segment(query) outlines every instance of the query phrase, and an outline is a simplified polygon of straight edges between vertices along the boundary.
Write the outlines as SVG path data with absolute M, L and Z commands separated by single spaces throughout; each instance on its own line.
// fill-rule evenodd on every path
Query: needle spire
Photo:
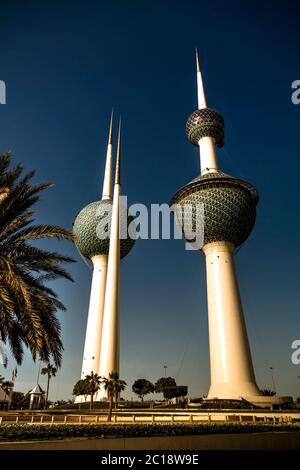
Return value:
M 114 112 L 112 108 L 110 123 L 108 139 L 107 154 L 106 159 L 105 172 L 103 186 L 102 199 L 106 200 L 108 199 L 112 199 L 112 164 L 113 142 L 113 120 Z
M 198 50 L 196 47 L 196 56 L 197 76 L 197 89 L 198 105 L 198 109 L 202 109 L 207 107 L 205 95 L 204 88 L 200 66 L 199 58 L 198 54 Z
M 115 179 L 115 185 L 118 184 L 120 185 L 120 166 L 121 148 L 121 118 L 120 116 L 119 123 L 118 133 L 117 152 L 116 164 Z

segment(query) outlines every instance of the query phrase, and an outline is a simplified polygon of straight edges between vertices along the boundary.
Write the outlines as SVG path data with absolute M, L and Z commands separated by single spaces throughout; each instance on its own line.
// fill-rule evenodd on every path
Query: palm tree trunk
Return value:
M 48 398 L 49 392 L 50 377 L 48 373 L 47 385 L 46 392 L 45 402 L 44 405 L 44 409 L 47 409 Z
M 112 415 L 113 401 L 113 394 L 110 394 L 109 401 L 109 407 L 107 421 L 110 422 L 111 420 Z
M 90 410 L 94 409 L 93 408 L 93 400 L 94 396 L 92 393 L 90 396 Z

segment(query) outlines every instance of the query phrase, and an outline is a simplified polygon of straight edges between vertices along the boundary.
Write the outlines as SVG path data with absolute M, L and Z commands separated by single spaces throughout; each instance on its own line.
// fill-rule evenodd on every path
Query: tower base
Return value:
M 261 394 L 258 388 L 254 382 L 235 382 L 231 381 L 230 383 L 213 383 L 210 388 L 206 399 L 240 399 L 246 397 L 248 400 L 251 396 L 256 397 Z
M 84 396 L 85 395 L 81 395 L 76 397 L 74 403 L 77 404 L 90 403 L 90 395 Z M 108 402 L 108 398 L 105 396 L 98 396 L 98 393 L 96 393 L 93 401 L 94 403 L 99 402 Z
M 262 407 L 263 408 L 275 409 L 288 408 L 290 404 L 291 406 L 293 403 L 293 398 L 290 396 L 266 396 L 258 395 L 260 396 L 243 397 L 244 399 L 248 401 L 254 406 Z
M 80 395 L 76 397 L 74 402 L 75 404 L 88 403 L 90 400 L 90 395 L 85 395 L 87 396 L 81 395 Z

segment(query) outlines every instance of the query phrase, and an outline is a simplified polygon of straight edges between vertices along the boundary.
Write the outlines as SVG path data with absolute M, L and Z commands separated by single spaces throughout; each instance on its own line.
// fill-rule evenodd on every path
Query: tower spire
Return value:
M 120 297 L 119 293 L 120 287 L 120 197 L 121 190 L 120 181 L 120 166 L 121 144 L 121 118 L 119 123 L 117 153 L 112 213 L 110 237 L 107 276 L 105 296 L 101 348 L 99 366 L 99 375 L 106 377 L 112 372 L 119 372 L 119 357 L 120 351 L 119 347 L 120 325 Z M 102 388 L 98 393 L 99 398 L 106 396 L 106 392 Z
M 206 100 L 203 83 L 199 60 L 198 51 L 197 46 L 196 49 L 196 55 L 197 75 L 197 89 L 198 105 L 198 109 L 208 108 L 207 107 Z
M 116 164 L 115 177 L 115 186 L 116 184 L 120 185 L 120 165 L 121 147 L 121 118 L 120 116 L 119 123 L 118 133 L 117 150 Z
M 102 198 L 103 200 L 112 199 L 112 163 L 113 141 L 113 118 L 114 112 L 112 108 L 111 114 L 109 131 L 108 140 L 107 152 L 105 170 L 104 180 L 103 185 Z
M 200 160 L 201 174 L 219 171 L 218 170 L 218 164 L 215 149 L 215 145 L 222 147 L 223 143 L 224 133 L 223 129 L 224 125 L 223 118 L 214 110 L 207 107 L 204 89 L 197 48 L 196 49 L 197 82 L 198 108 L 188 119 L 186 127 L 187 136 L 190 141 L 199 148 L 200 154 Z

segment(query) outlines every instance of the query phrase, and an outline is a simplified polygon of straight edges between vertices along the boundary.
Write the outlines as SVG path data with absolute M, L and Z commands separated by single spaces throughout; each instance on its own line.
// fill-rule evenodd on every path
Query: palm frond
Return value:
M 2 174 L 6 174 L 7 171 L 11 161 L 11 151 L 10 153 L 9 151 L 2 154 L 0 160 L 0 178 L 4 175 Z
M 55 293 L 46 283 L 61 277 L 72 280 L 70 274 L 62 267 L 62 263 L 69 263 L 73 261 L 70 257 L 36 247 L 32 243 L 35 239 L 54 238 L 61 240 L 73 240 L 72 234 L 65 228 L 49 225 L 33 225 L 35 212 L 31 208 L 39 199 L 42 191 L 51 187 L 52 183 L 41 183 L 32 185 L 31 180 L 36 172 L 32 171 L 21 177 L 23 169 L 22 165 L 18 165 L 10 170 L 11 154 L 8 152 L 0 156 L 0 336 L 2 340 L 9 344 L 13 355 L 19 365 L 22 361 L 25 347 L 29 349 L 34 360 L 38 357 L 45 362 L 49 362 L 51 358 L 56 366 L 60 368 L 63 348 L 60 323 L 57 317 L 57 311 L 66 309 Z
M 6 237 L 23 228 L 33 222 L 32 216 L 36 213 L 32 211 L 31 212 L 27 212 L 15 215 L 11 212 L 7 214 L 1 214 L 0 237 L 0 241 L 4 241 Z
M 68 230 L 58 226 L 44 225 L 35 225 L 37 226 L 32 226 L 18 232 L 14 235 L 10 237 L 10 241 L 14 242 L 15 241 L 20 241 L 37 239 L 46 238 L 54 238 L 64 240 L 73 240 L 73 234 Z

